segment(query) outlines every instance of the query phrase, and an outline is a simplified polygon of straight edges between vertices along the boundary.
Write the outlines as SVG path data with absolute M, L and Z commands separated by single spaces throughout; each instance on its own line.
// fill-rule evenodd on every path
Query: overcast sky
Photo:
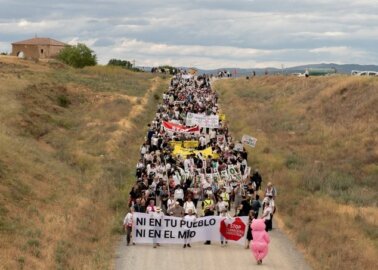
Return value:
M 84 43 L 96 52 L 100 63 L 105 64 L 112 58 L 136 61 L 137 66 L 154 66 L 164 64 L 179 66 L 195 66 L 201 68 L 237 67 L 242 68 L 271 66 L 276 67 L 325 62 L 342 63 L 378 64 L 378 0 L 231 0 L 227 1 L 221 0 L 80 0 L 0 0 L 0 52 L 11 51 L 10 43 L 31 38 L 35 36 L 52 38 L 71 44 Z

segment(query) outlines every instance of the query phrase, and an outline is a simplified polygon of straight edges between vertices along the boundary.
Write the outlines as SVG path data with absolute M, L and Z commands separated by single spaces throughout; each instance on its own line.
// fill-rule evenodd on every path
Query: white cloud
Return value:
M 135 59 L 144 65 L 172 63 L 174 65 L 197 65 L 201 67 L 231 66 L 247 67 L 263 65 L 286 66 L 296 64 L 324 61 L 335 62 L 378 63 L 378 56 L 375 45 L 378 41 L 378 1 L 374 0 L 317 0 L 288 0 L 284 1 L 268 0 L 196 0 L 188 1 L 166 0 L 162 1 L 148 0 L 94 0 L 89 2 L 85 0 L 69 0 L 58 2 L 44 0 L 26 1 L 0 0 L 7 9 L 0 10 L 0 42 L 6 44 L 38 35 L 49 37 L 73 44 L 80 42 L 85 43 L 94 49 L 101 63 L 105 63 L 111 58 Z

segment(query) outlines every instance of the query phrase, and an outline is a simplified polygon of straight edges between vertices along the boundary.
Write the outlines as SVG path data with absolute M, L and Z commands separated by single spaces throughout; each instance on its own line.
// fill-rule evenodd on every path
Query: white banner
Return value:
M 253 137 L 247 135 L 243 135 L 242 140 L 241 139 L 242 143 L 243 143 L 248 145 L 252 147 L 255 147 L 257 142 L 257 139 Z
M 180 218 L 169 216 L 160 215 L 156 213 L 147 214 L 134 212 L 133 217 L 133 241 L 136 243 L 160 243 L 183 244 L 185 240 L 190 238 L 190 242 L 203 242 L 208 240 L 215 241 L 221 241 L 221 234 L 227 240 L 243 245 L 245 244 L 245 239 L 247 231 L 248 221 L 248 216 L 231 218 L 216 216 L 210 216 L 198 218 L 191 220 L 184 218 Z
M 182 78 L 185 79 L 189 79 L 193 78 L 193 75 L 187 74 L 182 75 Z
M 198 125 L 199 127 L 206 128 L 219 128 L 219 115 L 207 115 L 191 113 L 188 113 L 187 116 L 186 121 L 186 125 L 189 126 L 193 126 Z

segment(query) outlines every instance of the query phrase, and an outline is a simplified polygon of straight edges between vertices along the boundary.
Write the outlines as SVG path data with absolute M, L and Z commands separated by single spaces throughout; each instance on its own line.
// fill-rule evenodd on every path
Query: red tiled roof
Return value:
M 68 45 L 64 43 L 50 38 L 34 38 L 30 39 L 12 43 L 12 45 L 44 45 L 59 46 L 63 46 Z

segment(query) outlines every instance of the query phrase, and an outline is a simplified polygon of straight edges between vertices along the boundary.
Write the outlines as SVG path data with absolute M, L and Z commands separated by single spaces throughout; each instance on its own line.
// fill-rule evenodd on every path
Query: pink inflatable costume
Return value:
M 258 264 L 262 264 L 262 259 L 267 256 L 268 250 L 268 245 L 270 241 L 270 238 L 268 234 L 265 230 L 265 224 L 263 219 L 254 219 L 251 225 L 252 231 L 253 240 L 251 242 L 250 247 L 253 254 L 256 259 Z

